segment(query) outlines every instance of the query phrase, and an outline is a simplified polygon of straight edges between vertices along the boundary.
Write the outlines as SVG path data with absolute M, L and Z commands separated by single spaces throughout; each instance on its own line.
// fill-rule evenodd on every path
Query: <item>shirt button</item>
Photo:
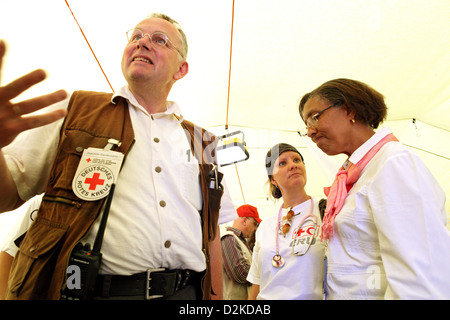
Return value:
M 158 174 L 159 173 L 162 171 L 161 166 L 160 168 L 159 166 L 155 168 L 155 170 Z
M 159 202 L 159 203 L 161 207 L 165 207 L 166 206 L 166 202 L 162 200 L 162 201 Z
M 159 143 L 160 141 L 160 139 L 156 137 L 152 140 L 154 140 L 154 142 Z
M 76 149 L 76 152 L 80 153 L 83 152 L 84 148 L 83 150 L 83 147 L 79 146 L 80 147 L 76 147 L 75 151 Z
M 169 248 L 171 245 L 171 243 L 168 239 L 166 242 L 165 240 L 164 246 L 165 248 Z

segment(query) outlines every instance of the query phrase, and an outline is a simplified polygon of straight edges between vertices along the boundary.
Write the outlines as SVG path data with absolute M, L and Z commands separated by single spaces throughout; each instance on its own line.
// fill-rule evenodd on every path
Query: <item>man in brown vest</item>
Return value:
M 238 218 L 234 220 L 232 226 L 227 228 L 221 234 L 222 251 L 224 272 L 223 279 L 223 300 L 247 300 L 251 283 L 246 280 L 252 261 L 252 246 L 249 240 L 253 238 L 261 220 L 258 213 L 257 208 L 249 204 L 245 204 L 237 208 Z
M 69 257 L 75 252 L 89 252 L 96 238 L 104 207 L 110 208 L 101 249 L 102 257 L 99 273 L 89 297 L 95 299 L 217 299 L 222 297 L 222 263 L 218 224 L 233 220 L 236 216 L 225 182 L 215 168 L 215 137 L 184 119 L 177 104 L 166 100 L 173 85 L 188 73 L 186 36 L 176 21 L 162 14 L 154 14 L 143 20 L 127 33 L 129 39 L 122 57 L 122 72 L 128 84 L 113 94 L 79 91 L 53 106 L 51 112 L 27 118 L 22 116 L 65 98 L 65 92 L 58 92 L 22 103 L 13 104 L 10 100 L 33 84 L 43 80 L 42 71 L 36 71 L 0 89 L 0 145 L 2 152 L 0 159 L 0 211 L 12 210 L 35 195 L 46 191 L 35 221 L 20 242 L 19 250 L 12 265 L 7 299 L 61 299 L 80 289 L 77 270 Z M 4 53 L 5 45 L 0 43 L 0 59 Z M 18 133 L 38 127 L 31 132 Z M 114 196 L 109 204 L 109 194 Z

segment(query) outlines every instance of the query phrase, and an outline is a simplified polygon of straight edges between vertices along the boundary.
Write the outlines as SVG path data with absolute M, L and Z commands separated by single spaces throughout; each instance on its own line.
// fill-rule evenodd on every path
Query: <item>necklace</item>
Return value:
M 273 267 L 278 268 L 280 268 L 284 266 L 285 262 L 284 258 L 279 254 L 279 247 L 278 236 L 280 228 L 280 218 L 283 206 L 282 204 L 281 206 L 278 215 L 277 219 L 276 232 L 276 240 L 275 238 L 276 246 L 276 253 L 273 257 L 272 262 Z M 284 221 L 288 221 L 289 219 L 289 226 L 287 227 L 283 227 L 287 224 L 285 223 L 282 228 L 282 232 L 286 237 L 286 233 L 290 230 L 290 227 L 292 223 L 290 220 L 296 215 L 292 209 L 292 206 L 288 213 L 285 217 Z M 302 218 L 299 224 L 299 228 L 303 223 L 308 217 L 312 216 L 313 207 L 314 205 L 312 197 L 310 199 L 311 201 L 309 214 Z M 290 219 L 286 217 L 290 216 Z M 287 229 L 286 232 L 283 230 Z M 301 212 L 297 213 L 300 214 Z

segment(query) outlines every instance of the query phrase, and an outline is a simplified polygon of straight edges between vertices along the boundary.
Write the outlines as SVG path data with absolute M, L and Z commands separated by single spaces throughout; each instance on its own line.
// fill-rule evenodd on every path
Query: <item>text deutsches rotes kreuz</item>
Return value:
M 84 150 L 72 183 L 72 190 L 78 198 L 89 201 L 93 201 L 101 199 L 108 195 L 112 185 L 117 179 L 123 159 L 123 154 L 115 151 L 91 148 L 89 148 Z

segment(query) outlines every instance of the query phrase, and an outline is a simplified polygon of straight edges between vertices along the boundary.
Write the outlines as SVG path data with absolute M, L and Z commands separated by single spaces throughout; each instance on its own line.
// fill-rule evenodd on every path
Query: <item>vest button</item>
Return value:
M 161 166 L 160 168 L 159 166 L 155 168 L 155 170 L 158 174 L 159 173 L 162 171 Z
M 171 245 L 171 243 L 168 239 L 166 242 L 165 240 L 164 246 L 165 248 L 169 248 Z
M 166 206 L 166 202 L 162 200 L 162 201 L 159 202 L 159 203 L 161 207 L 165 207 Z

